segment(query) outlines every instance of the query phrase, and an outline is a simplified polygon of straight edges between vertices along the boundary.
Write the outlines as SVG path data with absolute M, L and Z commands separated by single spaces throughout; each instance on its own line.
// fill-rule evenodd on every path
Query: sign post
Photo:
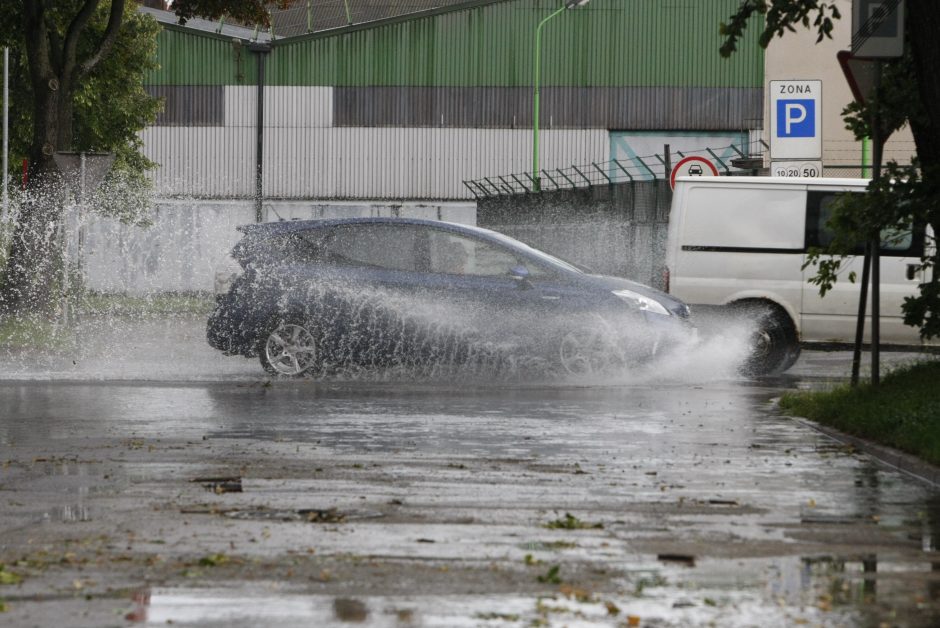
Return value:
M 670 188 L 675 189 L 675 181 L 678 176 L 719 176 L 718 170 L 710 160 L 704 157 L 698 156 L 688 156 L 683 158 L 672 168 L 670 176 Z
M 770 82 L 770 107 L 771 129 L 770 140 L 771 174 L 775 176 L 796 177 L 822 177 L 822 139 L 821 135 L 822 99 L 822 80 L 781 80 Z
M 905 7 L 904 0 L 853 0 L 853 21 L 852 52 L 841 51 L 837 57 L 856 100 L 862 104 L 876 100 L 881 84 L 881 63 L 883 59 L 903 56 Z M 872 355 L 871 376 L 872 386 L 879 386 L 880 379 L 880 233 L 874 233 L 866 245 L 852 368 L 851 383 L 853 387 L 858 385 L 868 286 L 870 274 L 872 308 L 871 351 Z M 877 106 L 873 106 L 871 111 L 872 149 L 872 179 L 875 184 L 880 180 L 884 144 L 887 138 L 882 128 Z

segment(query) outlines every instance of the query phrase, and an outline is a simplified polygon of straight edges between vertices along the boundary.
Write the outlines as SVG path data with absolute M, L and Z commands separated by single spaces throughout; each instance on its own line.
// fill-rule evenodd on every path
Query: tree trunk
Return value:
M 0 287 L 0 312 L 28 312 L 49 313 L 56 301 L 61 269 L 66 262 L 59 246 L 63 232 L 63 186 L 54 158 L 55 151 L 71 149 L 72 140 L 72 92 L 75 85 L 111 51 L 122 23 L 125 0 L 112 0 L 105 35 L 90 52 L 79 61 L 80 38 L 98 6 L 98 0 L 83 0 L 75 5 L 76 10 L 62 37 L 55 31 L 49 13 L 55 3 L 44 0 L 30 0 L 23 3 L 22 25 L 34 100 L 27 194 L 14 230 L 5 279 Z
M 41 98 L 36 97 L 33 112 L 33 139 L 29 162 L 27 194 L 13 232 L 5 279 L 0 290 L 0 311 L 11 313 L 31 312 L 39 314 L 51 312 L 58 298 L 57 270 L 63 263 L 60 246 L 63 191 L 60 176 L 53 157 L 59 143 L 59 101 L 63 95 L 61 90 L 46 87 Z

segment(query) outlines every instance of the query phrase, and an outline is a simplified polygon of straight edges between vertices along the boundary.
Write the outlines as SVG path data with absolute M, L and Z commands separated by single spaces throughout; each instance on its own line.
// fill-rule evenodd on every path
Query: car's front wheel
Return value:
M 299 376 L 317 366 L 319 356 L 316 338 L 307 325 L 294 321 L 282 321 L 278 320 L 273 323 L 261 340 L 259 355 L 261 364 L 265 370 L 273 375 L 288 377 L 294 377 Z
M 749 354 L 741 368 L 745 375 L 757 376 L 778 374 L 787 370 L 799 358 L 800 346 L 796 330 L 790 317 L 780 308 L 770 303 L 758 302 L 741 303 L 736 307 L 737 311 L 746 318 L 751 327 L 749 342 Z
M 611 327 L 601 317 L 587 320 L 584 326 L 570 330 L 562 336 L 558 353 L 562 370 L 565 375 L 583 376 L 607 372 L 623 365 L 623 357 L 619 349 L 617 339 Z

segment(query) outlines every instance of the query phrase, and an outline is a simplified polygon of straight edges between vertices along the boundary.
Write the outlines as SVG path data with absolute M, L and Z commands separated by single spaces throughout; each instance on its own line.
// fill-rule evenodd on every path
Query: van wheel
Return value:
M 772 375 L 782 373 L 795 363 L 800 353 L 800 347 L 795 328 L 791 319 L 781 308 L 770 303 L 758 302 L 736 304 L 735 309 L 751 327 L 749 342 L 749 353 L 741 368 L 743 374 L 751 376 Z
M 262 337 L 258 353 L 262 367 L 270 374 L 279 376 L 296 377 L 313 368 L 318 362 L 318 354 L 316 338 L 306 325 L 293 321 L 274 320 Z

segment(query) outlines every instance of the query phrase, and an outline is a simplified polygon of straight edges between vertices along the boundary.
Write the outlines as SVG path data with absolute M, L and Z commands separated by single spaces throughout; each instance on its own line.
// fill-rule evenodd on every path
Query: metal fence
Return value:
M 665 168 L 647 170 L 645 180 L 636 175 L 616 180 L 601 175 L 607 161 L 594 169 L 594 177 L 579 167 L 563 169 L 564 175 L 550 170 L 556 182 L 560 175 L 566 186 L 543 185 L 535 194 L 529 177 L 527 187 L 518 182 L 513 186 L 506 182 L 499 192 L 489 189 L 485 195 L 481 190 L 477 198 L 477 220 L 479 225 L 499 230 L 533 246 L 601 273 L 625 277 L 657 287 L 663 288 L 662 273 L 672 191 L 664 176 Z M 849 177 L 870 176 L 870 167 L 840 164 L 824 167 L 824 175 L 830 177 Z M 738 170 L 737 174 L 750 174 L 750 171 Z
M 871 166 L 857 165 L 840 165 L 836 164 L 832 165 L 826 164 L 823 168 L 823 176 L 827 177 L 850 178 L 871 178 L 872 174 L 872 170 Z
M 732 145 L 721 147 L 708 147 L 691 151 L 667 151 L 665 146 L 663 153 L 570 166 L 566 168 L 541 169 L 537 176 L 532 172 L 513 173 L 462 181 L 478 201 L 489 197 L 558 191 L 669 178 L 674 160 L 693 155 L 706 157 L 714 163 L 721 174 L 752 174 L 752 169 L 742 170 L 741 164 L 757 161 L 761 163 L 766 145 L 762 142 L 757 142 L 749 146 Z M 727 157 L 728 153 L 735 154 L 731 159 Z

